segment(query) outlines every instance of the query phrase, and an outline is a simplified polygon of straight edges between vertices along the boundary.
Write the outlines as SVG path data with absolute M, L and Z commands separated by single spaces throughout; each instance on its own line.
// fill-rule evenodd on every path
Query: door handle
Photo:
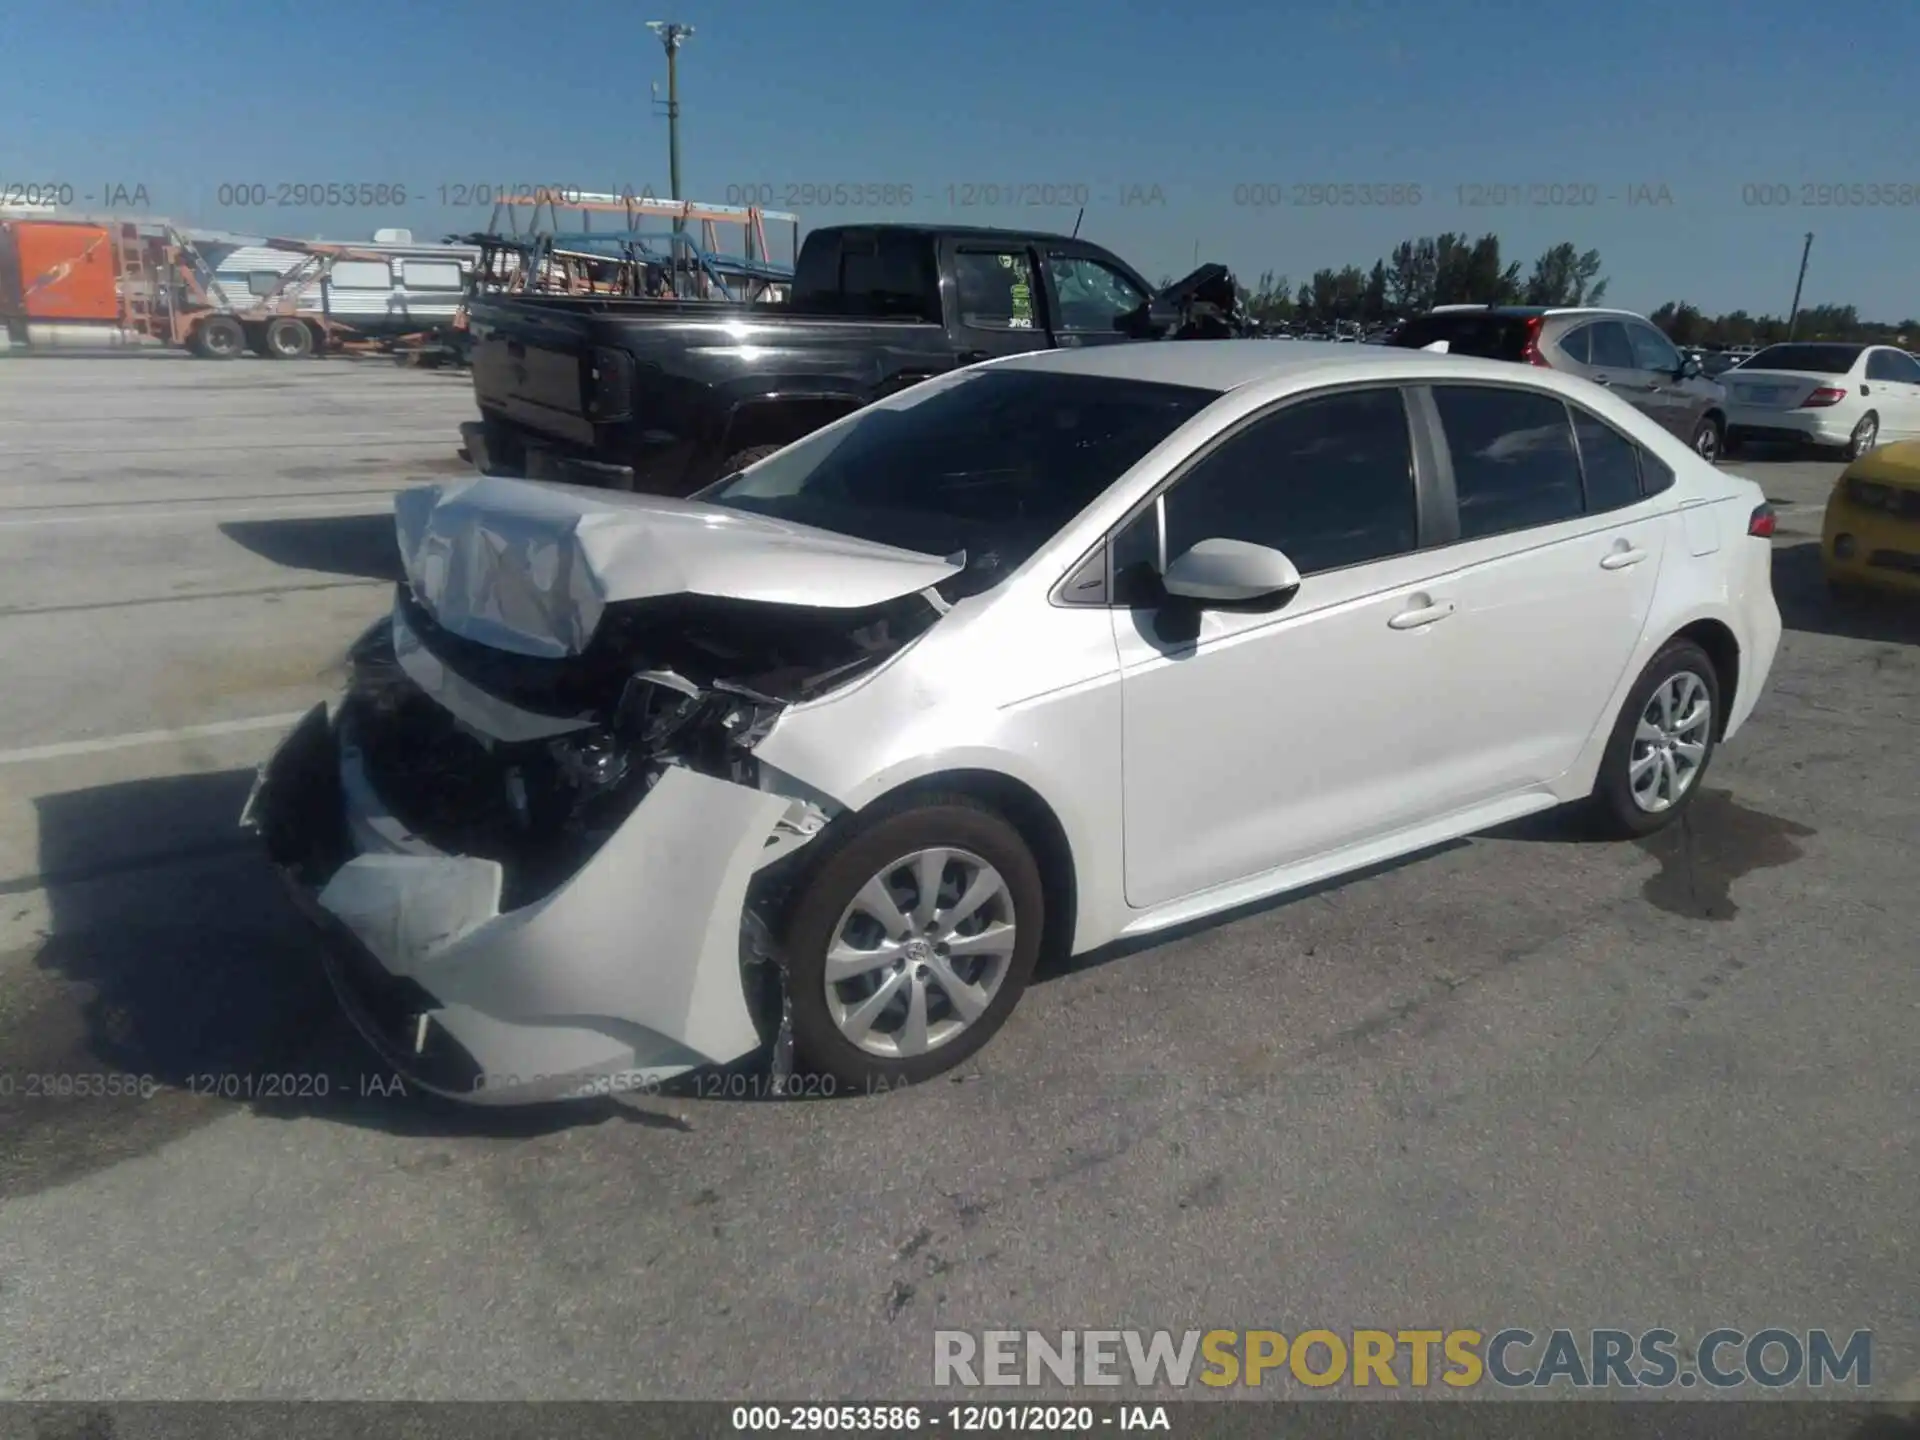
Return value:
M 1610 552 L 1600 563 L 1602 568 L 1611 571 L 1621 570 L 1639 564 L 1649 556 L 1646 550 L 1631 547 Z
M 1603 387 L 1610 387 L 1612 383 L 1609 377 L 1603 376 L 1594 376 L 1594 383 Z
M 1405 630 L 1423 627 L 1441 621 L 1455 612 L 1455 603 L 1450 601 L 1435 602 L 1425 595 L 1411 596 L 1412 603 L 1409 608 L 1393 615 L 1388 621 L 1389 627 L 1398 630 Z
M 981 350 L 972 350 L 959 353 L 957 358 L 961 367 L 984 361 L 991 358 L 988 352 Z

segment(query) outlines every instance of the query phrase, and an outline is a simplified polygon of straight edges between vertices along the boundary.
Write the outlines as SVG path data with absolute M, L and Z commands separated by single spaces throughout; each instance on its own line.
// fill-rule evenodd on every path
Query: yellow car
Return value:
M 1850 464 L 1836 482 L 1825 511 L 1821 553 L 1827 585 L 1840 593 L 1865 586 L 1920 594 L 1920 441 L 1907 441 L 1873 450 Z

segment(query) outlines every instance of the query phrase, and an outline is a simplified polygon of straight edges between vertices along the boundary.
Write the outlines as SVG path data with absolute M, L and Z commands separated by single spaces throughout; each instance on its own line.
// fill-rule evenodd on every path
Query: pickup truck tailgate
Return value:
M 516 315 L 505 325 L 492 325 L 476 340 L 472 353 L 472 373 L 476 399 L 483 412 L 493 412 L 532 430 L 581 446 L 591 446 L 595 438 L 593 423 L 585 412 L 590 348 L 584 333 L 561 318 Z

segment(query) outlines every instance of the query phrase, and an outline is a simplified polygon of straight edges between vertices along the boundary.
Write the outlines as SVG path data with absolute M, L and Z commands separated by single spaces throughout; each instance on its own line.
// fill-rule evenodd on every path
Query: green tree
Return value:
M 1608 282 L 1600 276 L 1601 262 L 1598 250 L 1577 251 L 1571 242 L 1563 242 L 1545 251 L 1535 262 L 1531 275 L 1524 288 L 1524 302 L 1531 305 L 1556 306 L 1596 305 L 1604 298 Z

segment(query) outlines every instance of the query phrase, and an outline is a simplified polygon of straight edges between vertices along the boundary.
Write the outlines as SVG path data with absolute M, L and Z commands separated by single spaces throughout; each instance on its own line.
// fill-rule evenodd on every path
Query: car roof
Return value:
M 1322 379 L 1332 383 L 1447 378 L 1512 382 L 1521 378 L 1555 388 L 1560 373 L 1516 365 L 1512 362 L 1405 349 L 1326 341 L 1295 340 L 1285 345 L 1252 339 L 1137 342 L 1031 352 L 990 362 L 993 367 L 1096 376 L 1196 387 L 1225 392 L 1260 382 Z

